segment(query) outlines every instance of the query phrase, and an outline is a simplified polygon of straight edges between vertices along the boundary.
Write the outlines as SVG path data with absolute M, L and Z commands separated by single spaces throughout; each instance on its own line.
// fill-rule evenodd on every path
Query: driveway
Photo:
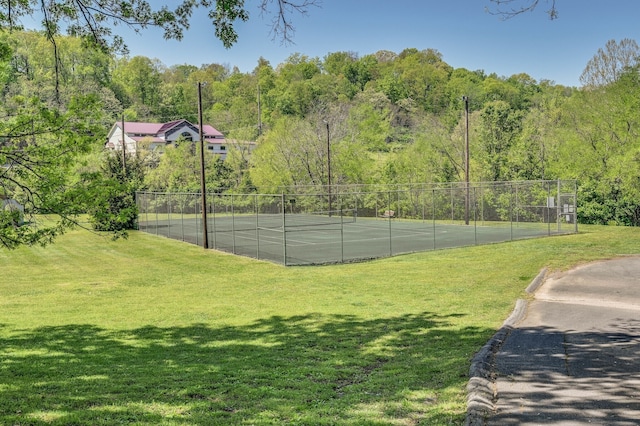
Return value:
M 570 271 L 548 277 L 535 289 L 533 301 L 519 304 L 520 314 L 503 328 L 502 335 L 487 352 L 492 357 L 486 386 L 493 395 L 481 421 L 468 417 L 467 424 L 506 425 L 607 425 L 616 426 L 640 424 L 640 257 L 633 256 L 588 264 Z

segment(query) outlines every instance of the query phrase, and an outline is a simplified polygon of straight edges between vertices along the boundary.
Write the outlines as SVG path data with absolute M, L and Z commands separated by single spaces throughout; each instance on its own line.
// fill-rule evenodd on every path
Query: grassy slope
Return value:
M 83 231 L 72 232 L 50 247 L 0 251 L 0 424 L 342 424 L 346 425 L 385 424 L 461 424 L 464 418 L 466 375 L 471 358 L 501 324 L 529 283 L 542 268 L 565 269 L 582 262 L 640 252 L 640 228 L 582 227 L 581 234 L 409 255 L 359 264 L 290 268 L 219 253 L 162 238 L 135 233 L 128 240 L 115 242 Z

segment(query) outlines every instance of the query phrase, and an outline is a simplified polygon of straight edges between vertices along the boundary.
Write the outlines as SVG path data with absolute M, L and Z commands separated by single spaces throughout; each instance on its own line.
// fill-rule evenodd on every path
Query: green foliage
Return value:
M 90 222 L 95 230 L 112 232 L 117 236 L 126 236 L 125 230 L 135 229 L 137 224 L 138 211 L 135 198 L 135 192 L 141 188 L 144 177 L 142 161 L 136 157 L 126 156 L 124 167 L 122 161 L 122 157 L 116 153 L 105 153 L 99 172 L 84 176 L 89 185 L 90 199 L 87 212 L 90 216 Z
M 640 123 L 637 112 L 640 107 L 640 80 L 636 69 L 630 69 L 614 83 L 605 88 L 583 91 L 576 94 L 566 106 L 564 120 L 567 130 L 568 139 L 559 149 L 559 159 L 567 164 L 564 173 L 570 173 L 579 180 L 581 198 L 578 211 L 580 220 L 584 223 L 611 223 L 639 226 L 637 207 L 640 203 L 640 183 L 637 178 L 640 174 Z
M 388 141 L 391 137 L 391 124 L 390 119 L 391 113 L 388 108 L 378 109 L 370 103 L 361 103 L 350 110 L 349 123 L 353 128 L 353 133 L 357 135 L 358 141 L 366 148 L 371 151 L 389 151 Z
M 523 72 L 506 78 L 480 70 L 452 69 L 435 49 L 406 49 L 398 54 L 382 51 L 360 57 L 352 52 L 332 52 L 322 60 L 296 53 L 275 68 L 261 57 L 254 71 L 246 74 L 219 64 L 166 66 L 144 57 L 115 59 L 103 53 L 85 49 L 77 38 L 57 38 L 59 61 L 56 69 L 49 40 L 34 32 L 3 34 L 0 40 L 0 77 L 6 86 L 2 96 L 6 130 L 21 128 L 20 138 L 43 155 L 57 156 L 60 134 L 76 144 L 55 161 L 66 161 L 65 167 L 53 167 L 48 185 L 32 180 L 58 198 L 56 209 L 66 214 L 83 210 L 77 206 L 64 212 L 62 192 L 47 188 L 79 181 L 73 170 L 76 155 L 101 146 L 104 133 L 124 114 L 127 120 L 161 122 L 184 118 L 197 123 L 197 83 L 202 83 L 203 120 L 222 131 L 229 142 L 257 141 L 254 153 L 230 149 L 226 163 L 207 155 L 206 177 L 209 190 L 273 192 L 279 187 L 293 185 L 325 185 L 329 180 L 325 121 L 330 124 L 332 184 L 377 182 L 396 183 L 425 181 L 446 182 L 464 179 L 465 127 L 462 95 L 469 97 L 471 180 L 576 179 L 580 182 L 579 217 L 581 222 L 638 224 L 636 208 L 640 201 L 640 149 L 638 116 L 640 93 L 637 68 L 628 68 L 610 84 L 581 90 L 536 81 Z M 145 185 L 154 190 L 200 191 L 199 161 L 191 144 L 144 156 Z M 55 114 L 68 114 L 75 93 L 87 93 L 93 105 L 71 120 Z M 13 197 L 24 197 L 18 185 L 4 180 L 4 192 Z M 58 118 L 66 124 L 50 134 L 40 123 L 49 120 L 51 129 Z M 80 187 L 67 191 L 70 198 L 81 201 Z M 0 160 L 6 162 L 6 142 L 0 142 Z M 73 120 L 85 115 L 91 121 L 77 125 Z M 34 209 L 25 205 L 26 224 Z M 20 135 L 7 134 L 9 141 Z
M 144 179 L 144 184 L 147 189 L 154 191 L 185 192 L 201 192 L 201 167 L 198 143 L 178 139 L 175 145 L 167 146 L 155 167 L 148 170 Z M 219 192 L 231 186 L 231 169 L 218 157 L 205 152 L 205 180 L 208 192 Z
M 482 151 L 477 153 L 475 157 L 482 163 L 481 170 L 481 180 L 488 181 L 506 181 L 514 179 L 513 169 L 508 161 L 509 154 L 521 129 L 523 113 L 513 109 L 506 101 L 492 101 L 485 105 L 480 115 L 478 135 Z
M 126 51 L 124 40 L 116 34 L 118 25 L 127 25 L 137 29 L 153 26 L 163 29 L 165 39 L 182 39 L 184 31 L 189 28 L 191 16 L 202 8 L 208 15 L 214 28 L 215 35 L 227 49 L 236 43 L 238 36 L 234 26 L 239 21 L 246 21 L 249 15 L 242 0 L 203 0 L 197 1 L 185 0 L 176 3 L 170 2 L 166 5 L 144 0 L 103 0 L 89 5 L 79 4 L 74 1 L 41 2 L 31 1 L 11 2 L 11 13 L 0 15 L 0 28 L 12 28 L 18 25 L 23 16 L 40 15 L 44 17 L 43 26 L 51 38 L 65 28 L 68 34 L 83 40 L 87 45 L 96 46 L 104 50 Z M 282 28 L 277 19 L 273 31 L 287 33 L 288 27 Z M 297 5 L 303 13 L 306 9 L 307 5 Z M 266 2 L 261 6 L 266 9 Z
M 88 152 L 97 139 L 94 135 L 104 131 L 100 124 L 99 107 L 96 97 L 91 95 L 71 99 L 64 110 L 47 107 L 40 99 L 12 99 L 13 103 L 3 105 L 13 109 L 12 116 L 0 122 L 0 134 L 4 136 L 0 142 L 0 190 L 8 198 L 14 199 L 24 206 L 25 224 L 17 229 L 4 219 L 0 232 L 0 245 L 11 248 L 24 244 L 45 244 L 74 224 L 76 216 L 83 212 L 85 196 L 80 187 L 73 185 L 73 178 L 70 174 L 75 158 L 80 154 Z M 53 215 L 47 220 L 41 220 L 43 215 Z

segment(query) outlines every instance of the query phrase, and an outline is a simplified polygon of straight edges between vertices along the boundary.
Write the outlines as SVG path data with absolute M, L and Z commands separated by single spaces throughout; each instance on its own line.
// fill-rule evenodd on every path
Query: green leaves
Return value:
M 214 28 L 215 35 L 227 49 L 234 45 L 239 38 L 234 25 L 239 21 L 247 21 L 250 17 L 243 0 L 185 0 L 158 5 L 158 2 L 143 0 L 90 0 L 86 1 L 68 0 L 59 0 L 43 2 L 32 0 L 24 0 L 11 2 L 11 14 L 0 13 L 0 28 L 19 28 L 20 19 L 24 16 L 42 16 L 42 25 L 49 39 L 53 40 L 64 27 L 69 35 L 84 39 L 86 43 L 106 51 L 128 53 L 123 39 L 118 34 L 117 26 L 127 26 L 139 32 L 149 27 L 157 27 L 163 30 L 165 39 L 182 40 L 185 31 L 189 29 L 191 16 L 200 9 L 206 10 Z M 273 23 L 273 31 L 288 41 L 288 35 L 293 29 L 289 21 L 288 14 L 295 11 L 304 14 L 309 7 L 316 4 L 316 0 L 277 0 L 276 14 Z M 271 0 L 261 0 L 260 7 L 264 13 L 268 10 Z
M 87 173 L 82 176 L 82 183 L 86 185 L 86 206 L 87 212 L 90 216 L 90 222 L 95 230 L 111 232 L 114 237 L 126 237 L 126 230 L 136 229 L 138 214 L 135 197 L 135 191 L 141 187 L 144 177 L 143 161 L 136 157 L 127 156 L 125 160 L 125 167 L 123 167 L 122 158 L 118 153 L 105 153 L 102 160 L 100 171 L 91 173 Z
M 74 224 L 76 216 L 85 211 L 79 187 L 74 186 L 70 170 L 78 155 L 88 152 L 96 143 L 96 139 L 104 130 L 101 120 L 100 104 L 96 94 L 70 97 L 68 104 L 63 108 L 54 106 L 37 96 L 16 95 L 2 105 L 4 119 L 0 123 L 0 193 L 6 198 L 15 200 L 24 207 L 24 216 L 22 221 L 16 220 L 15 212 L 0 212 L 0 246 L 14 248 L 20 245 L 46 244 Z

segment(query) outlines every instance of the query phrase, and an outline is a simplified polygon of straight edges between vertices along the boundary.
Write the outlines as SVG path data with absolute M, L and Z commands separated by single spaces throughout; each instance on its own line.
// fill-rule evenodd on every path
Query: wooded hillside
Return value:
M 106 134 L 116 120 L 162 122 L 183 118 L 198 123 L 197 83 L 202 83 L 203 121 L 223 132 L 228 139 L 258 141 L 258 147 L 251 156 L 241 150 L 231 150 L 226 162 L 209 160 L 207 178 L 216 190 L 272 192 L 285 185 L 328 184 L 327 146 L 331 149 L 331 184 L 445 182 L 464 180 L 465 126 L 463 95 L 469 98 L 470 180 L 475 181 L 578 179 L 579 220 L 584 223 L 639 225 L 640 219 L 640 79 L 636 41 L 609 42 L 584 69 L 582 88 L 564 87 L 549 81 L 536 81 L 525 73 L 501 77 L 488 70 L 456 69 L 445 63 L 437 50 L 408 48 L 401 52 L 378 51 L 361 56 L 351 52 L 329 52 L 322 58 L 309 58 L 300 52 L 279 65 L 259 59 L 253 72 L 245 73 L 221 64 L 167 66 L 148 57 L 118 57 L 85 48 L 79 39 L 64 37 L 57 39 L 57 62 L 48 39 L 33 31 L 1 35 L 1 59 L 3 140 L 0 144 L 0 164 L 10 161 L 3 148 L 21 137 L 25 146 L 36 141 L 25 135 L 46 134 L 69 141 L 48 153 L 75 151 L 58 169 L 75 175 L 78 183 L 101 167 Z M 145 154 L 136 163 L 145 177 L 137 176 L 131 189 L 199 190 L 199 175 L 192 160 L 193 150 Z M 637 59 L 611 72 L 601 60 L 617 47 Z M 20 182 L 2 171 L 0 193 L 13 194 Z M 61 104 L 69 116 L 61 117 L 46 111 Z M 26 111 L 40 111 L 27 120 Z

